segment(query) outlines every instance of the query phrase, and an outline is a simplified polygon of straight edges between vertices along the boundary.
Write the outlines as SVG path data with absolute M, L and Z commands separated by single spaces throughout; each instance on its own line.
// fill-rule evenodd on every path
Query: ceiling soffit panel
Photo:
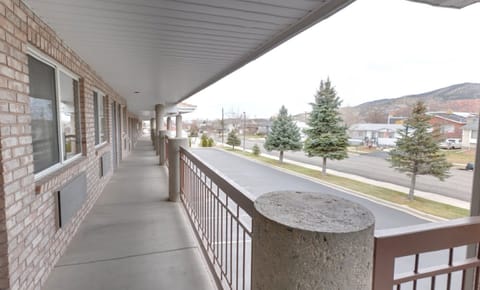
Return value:
M 475 3 L 480 2 L 479 0 L 409 0 L 409 1 L 422 3 L 429 4 L 435 6 L 451 8 L 463 8 L 470 5 Z
M 84 0 L 26 0 L 25 2 L 45 21 L 105 80 L 127 100 L 130 110 L 139 115 L 143 110 L 152 110 L 156 103 L 174 104 L 187 98 L 282 43 L 293 36 L 350 4 L 354 0 L 265 0 L 261 1 L 249 0 Z

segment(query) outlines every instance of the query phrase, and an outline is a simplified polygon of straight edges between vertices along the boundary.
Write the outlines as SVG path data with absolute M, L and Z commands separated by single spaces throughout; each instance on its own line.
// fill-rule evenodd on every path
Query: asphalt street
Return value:
M 397 184 L 408 188 L 410 185 L 410 178 L 404 174 L 394 170 L 386 159 L 389 154 L 382 152 L 370 154 L 350 154 L 349 158 L 339 161 L 327 160 L 327 168 L 368 178 L 375 180 Z M 450 177 L 443 182 L 432 176 L 418 176 L 417 179 L 416 189 L 427 192 L 435 193 L 465 201 L 470 201 L 473 178 L 473 172 L 452 168 Z M 313 165 L 321 166 L 322 162 L 321 158 L 315 157 L 307 157 L 303 151 L 295 152 L 288 151 L 284 153 L 284 158 Z M 267 152 L 263 147 L 263 140 L 259 139 L 254 140 L 246 139 L 246 148 L 251 149 L 254 144 L 258 144 L 262 152 L 274 156 L 278 156 L 278 151 Z
M 427 221 L 398 210 L 375 203 L 366 199 L 355 196 L 343 191 L 332 188 L 307 179 L 292 175 L 223 151 L 214 149 L 205 149 L 193 149 L 193 152 L 206 162 L 234 181 L 256 198 L 264 193 L 275 191 L 286 191 L 284 190 L 324 193 L 342 197 L 353 201 L 363 205 L 372 211 L 376 217 L 376 229 L 400 227 L 429 222 Z

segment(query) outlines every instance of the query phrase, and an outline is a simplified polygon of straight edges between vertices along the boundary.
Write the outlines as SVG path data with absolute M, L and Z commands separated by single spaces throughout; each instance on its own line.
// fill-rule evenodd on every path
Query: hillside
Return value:
M 450 86 L 429 92 L 413 95 L 409 95 L 392 99 L 384 99 L 368 102 L 352 107 L 345 107 L 341 108 L 344 120 L 348 125 L 355 123 L 367 122 L 372 123 L 385 123 L 389 114 L 392 116 L 408 116 L 414 103 L 418 101 L 423 101 L 427 106 L 429 111 L 450 111 L 480 113 L 480 83 L 464 83 Z

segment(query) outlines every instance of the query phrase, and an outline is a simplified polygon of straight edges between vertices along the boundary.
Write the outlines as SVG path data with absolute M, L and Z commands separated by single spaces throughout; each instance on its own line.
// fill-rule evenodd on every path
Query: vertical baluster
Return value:
M 464 270 L 462 270 L 462 283 L 461 288 L 462 290 L 468 290 L 466 289 L 465 289 L 466 285 L 467 272 L 464 268 Z M 471 289 L 467 289 L 469 290 Z
M 242 289 L 244 290 L 246 289 L 245 285 L 246 277 L 245 273 L 246 261 L 246 237 L 245 228 L 243 228 L 243 268 L 242 275 L 243 273 L 242 287 L 243 285 Z
M 239 232 L 240 214 L 239 210 L 240 208 L 238 204 L 237 205 L 236 209 L 237 207 L 236 215 L 237 219 L 236 223 L 237 227 L 236 242 L 236 289 L 239 289 L 239 280 L 238 282 L 239 276 Z
M 478 266 L 476 266 L 475 269 L 475 274 L 474 289 L 479 289 L 479 283 L 480 277 L 479 279 L 480 271 L 480 267 Z M 477 261 L 480 260 L 480 244 L 478 244 L 476 245 L 477 255 Z
M 449 253 L 448 266 L 451 267 L 453 263 L 453 248 L 449 248 Z M 452 273 L 450 271 L 447 276 L 447 290 L 450 290 L 451 288 L 452 277 Z
M 217 258 L 218 260 L 219 254 L 218 248 L 219 230 L 220 221 L 219 218 L 219 189 L 217 185 L 216 195 L 215 200 L 216 200 L 215 205 L 216 203 L 216 229 L 215 242 L 215 246 Z
M 431 290 L 435 290 L 435 276 L 432 276 L 431 279 Z
M 220 261 L 222 272 L 223 274 L 223 228 L 224 230 L 223 224 L 224 226 L 223 217 L 223 205 L 222 203 L 221 210 L 221 215 L 220 223 L 221 221 L 220 230 L 220 242 L 219 246 L 220 250 Z M 221 275 L 222 277 L 224 276 L 222 275 Z
M 226 199 L 225 206 L 225 237 L 224 241 L 225 247 L 225 275 L 227 279 L 228 270 L 228 200 L 229 200 L 227 195 L 225 195 L 225 201 Z
M 415 258 L 414 273 L 417 274 L 418 274 L 419 258 L 419 254 L 417 254 L 419 253 L 415 254 Z M 417 288 L 417 280 L 415 280 L 417 279 L 413 280 L 413 290 L 416 290 Z
M 233 213 L 231 213 L 230 216 L 230 278 L 233 283 L 233 281 L 233 260 L 233 223 Z
M 209 239 L 210 249 L 213 250 L 213 237 L 212 232 L 213 220 L 212 211 L 213 203 L 212 205 L 213 199 L 212 200 L 213 190 L 212 185 L 212 181 L 210 178 L 209 192 L 208 190 L 209 202 L 209 212 L 208 216 L 209 226 Z

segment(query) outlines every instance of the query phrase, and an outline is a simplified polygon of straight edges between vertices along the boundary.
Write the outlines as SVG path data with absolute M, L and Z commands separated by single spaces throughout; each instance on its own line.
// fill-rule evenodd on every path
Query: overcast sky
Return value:
M 310 111 L 310 103 L 322 79 L 330 78 L 345 106 L 351 106 L 376 99 L 400 97 L 404 95 L 420 93 L 463 82 L 480 82 L 480 38 L 477 31 L 480 26 L 480 5 L 476 4 L 460 10 L 434 7 L 403 0 L 358 0 L 345 9 L 290 40 L 267 54 L 240 69 L 187 100 L 198 107 L 195 113 L 185 115 L 186 119 L 198 118 L 221 119 L 221 108 L 225 108 L 225 114 L 246 112 L 248 117 L 268 117 L 277 113 L 282 104 L 292 114 Z

